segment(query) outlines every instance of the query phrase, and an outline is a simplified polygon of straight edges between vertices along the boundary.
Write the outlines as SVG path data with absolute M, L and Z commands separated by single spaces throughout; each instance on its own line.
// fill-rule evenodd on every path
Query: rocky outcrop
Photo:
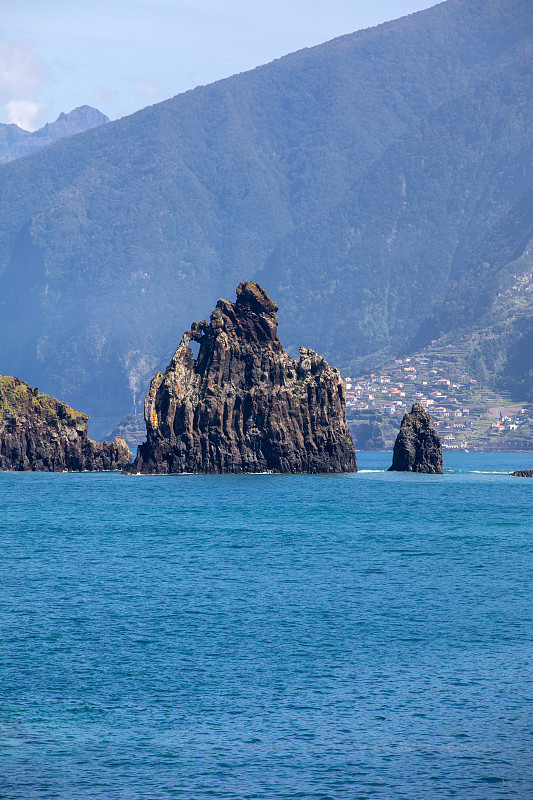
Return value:
M 345 418 L 345 390 L 339 372 L 313 351 L 301 347 L 299 361 L 292 360 L 284 350 L 277 336 L 277 307 L 257 283 L 248 282 L 238 285 L 236 303 L 219 300 L 209 322 L 197 322 L 186 332 L 165 373 L 156 373 L 145 401 L 147 441 L 138 448 L 136 461 L 127 471 L 138 473 L 251 473 L 268 471 L 286 473 L 331 473 L 356 471 L 356 456 Z M 190 342 L 199 342 L 199 351 L 195 361 Z
M 131 454 L 124 440 L 117 438 L 112 443 L 91 441 L 87 436 L 88 416 L 72 409 L 64 403 L 42 393 L 15 377 L 0 376 L 0 469 L 20 471 L 26 470 L 51 472 L 115 470 L 122 469 L 131 462 Z
M 415 402 L 410 413 L 405 414 L 402 420 L 400 431 L 395 441 L 393 453 L 393 462 L 388 471 L 404 471 L 435 474 L 442 474 L 443 468 L 442 446 L 439 435 L 433 426 L 432 419 L 420 404 Z
M 511 472 L 510 475 L 516 477 L 522 477 L 533 478 L 533 470 L 519 470 L 517 471 Z

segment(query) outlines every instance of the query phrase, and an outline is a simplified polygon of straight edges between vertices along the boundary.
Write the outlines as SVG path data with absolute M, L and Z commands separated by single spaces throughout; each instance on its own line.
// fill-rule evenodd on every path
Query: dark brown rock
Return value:
M 313 351 L 300 348 L 300 361 L 293 361 L 284 350 L 277 336 L 277 307 L 258 284 L 248 282 L 239 284 L 236 303 L 219 300 L 209 322 L 196 322 L 185 334 L 165 374 L 156 373 L 145 401 L 147 442 L 139 446 L 135 463 L 125 471 L 139 473 L 248 473 L 268 471 L 286 473 L 331 473 L 356 471 L 356 456 L 345 418 L 345 391 L 339 372 Z M 200 349 L 195 361 L 190 345 L 191 339 L 200 343 Z
M 422 473 L 442 474 L 443 468 L 442 446 L 439 435 L 433 426 L 432 419 L 420 404 L 415 402 L 410 413 L 405 414 L 402 420 L 400 431 L 395 441 L 393 453 L 393 462 L 388 471 L 406 471 Z
M 101 443 L 90 440 L 87 435 L 88 425 L 88 416 L 72 409 L 64 403 L 42 393 L 15 377 L 0 376 L 0 469 L 19 471 L 47 471 L 51 472 L 117 470 L 122 469 L 131 462 L 131 454 L 124 440 L 119 438 L 110 443 Z
M 533 478 L 533 470 L 519 470 L 517 471 L 511 472 L 510 475 L 516 477 L 522 477 Z

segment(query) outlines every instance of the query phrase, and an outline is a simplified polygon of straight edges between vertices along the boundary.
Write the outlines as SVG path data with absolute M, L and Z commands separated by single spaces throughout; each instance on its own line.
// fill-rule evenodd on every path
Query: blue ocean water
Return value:
M 533 798 L 533 520 L 533 480 L 508 477 L 507 470 L 533 466 L 533 456 L 512 454 L 446 454 L 444 477 L 386 473 L 391 453 L 358 453 L 360 474 L 340 476 L 219 476 L 124 477 L 118 474 L 64 474 L 0 473 L 1 582 L 0 715 L 0 798 L 65 800 L 260 799 L 500 800 Z

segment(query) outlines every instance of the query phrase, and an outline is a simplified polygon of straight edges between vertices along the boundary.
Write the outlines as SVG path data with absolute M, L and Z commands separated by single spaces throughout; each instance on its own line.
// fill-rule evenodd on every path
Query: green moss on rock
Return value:
M 131 461 L 131 455 L 124 440 L 118 438 L 110 444 L 91 441 L 87 436 L 88 416 L 46 394 L 40 392 L 16 377 L 0 376 L 0 469 L 9 470 L 58 471 L 71 471 L 121 469 Z

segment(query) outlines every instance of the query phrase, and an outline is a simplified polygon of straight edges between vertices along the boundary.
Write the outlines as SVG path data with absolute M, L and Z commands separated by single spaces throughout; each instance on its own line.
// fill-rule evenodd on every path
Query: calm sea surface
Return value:
M 445 454 L 445 476 L 388 474 L 389 453 L 358 453 L 360 474 L 341 476 L 224 476 L 124 477 L 118 474 L 62 474 L 0 473 L 1 580 L 0 585 L 0 797 L 10 800 L 220 799 L 415 800 L 533 799 L 533 480 L 509 478 L 507 470 L 533 466 L 533 454 Z

